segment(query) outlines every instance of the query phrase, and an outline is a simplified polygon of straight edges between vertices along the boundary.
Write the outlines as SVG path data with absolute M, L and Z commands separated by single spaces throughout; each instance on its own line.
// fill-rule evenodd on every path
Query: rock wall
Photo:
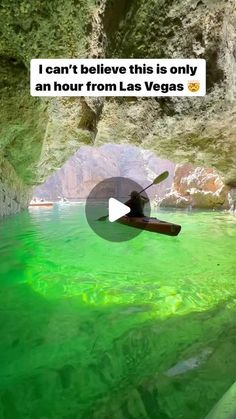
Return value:
M 96 132 L 97 119 L 101 109 L 100 100 L 89 100 L 73 98 L 38 99 L 30 96 L 29 85 L 29 68 L 31 58 L 44 57 L 76 57 L 89 55 L 91 28 L 95 6 L 93 0 L 73 2 L 69 0 L 65 2 L 58 0 L 52 3 L 45 0 L 33 2 L 27 0 L 17 1 L 2 0 L 0 6 L 0 148 L 0 152 L 14 169 L 16 181 L 22 184 L 29 191 L 33 185 L 43 182 L 49 174 L 60 167 L 76 151 L 84 144 L 93 144 Z M 0 200 L 1 211 L 5 213 L 5 203 Z M 11 207 L 12 212 L 16 211 L 14 202 Z
M 136 147 L 125 145 L 106 144 L 100 148 L 84 146 L 71 158 L 64 164 L 62 168 L 49 177 L 47 181 L 42 185 L 35 188 L 33 193 L 35 197 L 53 200 L 57 200 L 58 196 L 70 199 L 86 198 L 94 186 L 99 182 L 110 177 L 124 177 L 135 180 L 143 188 L 152 182 L 155 177 L 163 171 L 168 170 L 170 174 L 168 179 L 160 184 L 149 189 L 149 195 L 151 199 L 156 196 L 163 197 L 172 184 L 174 174 L 175 164 L 163 159 L 158 158 L 154 153 L 142 150 Z
M 230 207 L 230 188 L 225 185 L 217 172 L 213 169 L 206 169 L 199 167 L 194 167 L 191 165 L 177 165 L 175 172 L 173 184 L 170 192 L 162 199 L 157 203 L 162 207 L 192 208 L 217 209 L 225 209 Z
M 24 185 L 22 181 L 20 181 L 13 168 L 7 161 L 0 159 L 0 217 L 16 213 L 23 209 L 27 208 L 31 195 L 30 189 Z

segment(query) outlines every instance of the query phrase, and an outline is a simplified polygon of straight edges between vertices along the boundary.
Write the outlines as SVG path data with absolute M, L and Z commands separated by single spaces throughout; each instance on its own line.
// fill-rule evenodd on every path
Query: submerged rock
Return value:
M 196 356 L 179 362 L 174 366 L 165 372 L 164 375 L 171 377 L 186 373 L 188 371 L 197 368 L 205 362 L 206 362 L 207 358 L 212 354 L 213 350 L 212 348 L 205 348 L 200 354 Z

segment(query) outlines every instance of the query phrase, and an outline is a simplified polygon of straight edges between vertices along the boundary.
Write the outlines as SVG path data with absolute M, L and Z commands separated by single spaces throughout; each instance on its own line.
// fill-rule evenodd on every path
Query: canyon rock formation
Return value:
M 174 175 L 175 164 L 163 159 L 160 159 L 151 152 L 127 145 L 127 146 L 108 144 L 99 148 L 84 146 L 72 157 L 42 185 L 35 188 L 33 193 L 37 197 L 52 200 L 58 200 L 58 197 L 65 197 L 68 199 L 86 198 L 95 185 L 105 179 L 112 177 L 124 177 L 133 180 L 139 184 L 141 189 L 150 184 L 157 175 L 166 170 L 170 173 L 168 179 L 160 184 L 149 189 L 149 194 L 150 198 L 162 198 L 171 187 Z
M 194 168 L 192 165 L 186 164 L 184 165 L 177 165 L 171 190 L 164 198 L 159 200 L 159 206 L 164 207 L 191 208 L 213 209 L 228 209 L 230 205 L 229 187 L 225 186 L 217 172 L 213 169 L 206 169 L 199 167 Z

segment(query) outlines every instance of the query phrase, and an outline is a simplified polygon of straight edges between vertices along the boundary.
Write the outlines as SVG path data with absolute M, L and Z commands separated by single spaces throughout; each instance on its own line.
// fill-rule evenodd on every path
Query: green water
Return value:
M 0 326 L 1 330 L 0 351 L 0 418 L 67 419 L 203 419 L 215 403 L 236 379 L 236 266 L 235 262 L 236 244 L 236 216 L 214 212 L 162 212 L 161 218 L 182 224 L 182 233 L 175 238 L 145 232 L 129 242 L 110 243 L 94 235 L 85 221 L 83 206 L 75 205 L 31 211 L 0 221 L 0 275 L 1 279 L 0 298 Z

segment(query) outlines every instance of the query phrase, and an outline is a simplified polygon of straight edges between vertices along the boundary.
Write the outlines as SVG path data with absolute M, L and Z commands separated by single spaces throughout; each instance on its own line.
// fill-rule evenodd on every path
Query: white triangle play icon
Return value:
M 109 221 L 112 222 L 116 221 L 117 220 L 130 212 L 130 208 L 128 206 L 113 198 L 110 198 L 109 201 Z

